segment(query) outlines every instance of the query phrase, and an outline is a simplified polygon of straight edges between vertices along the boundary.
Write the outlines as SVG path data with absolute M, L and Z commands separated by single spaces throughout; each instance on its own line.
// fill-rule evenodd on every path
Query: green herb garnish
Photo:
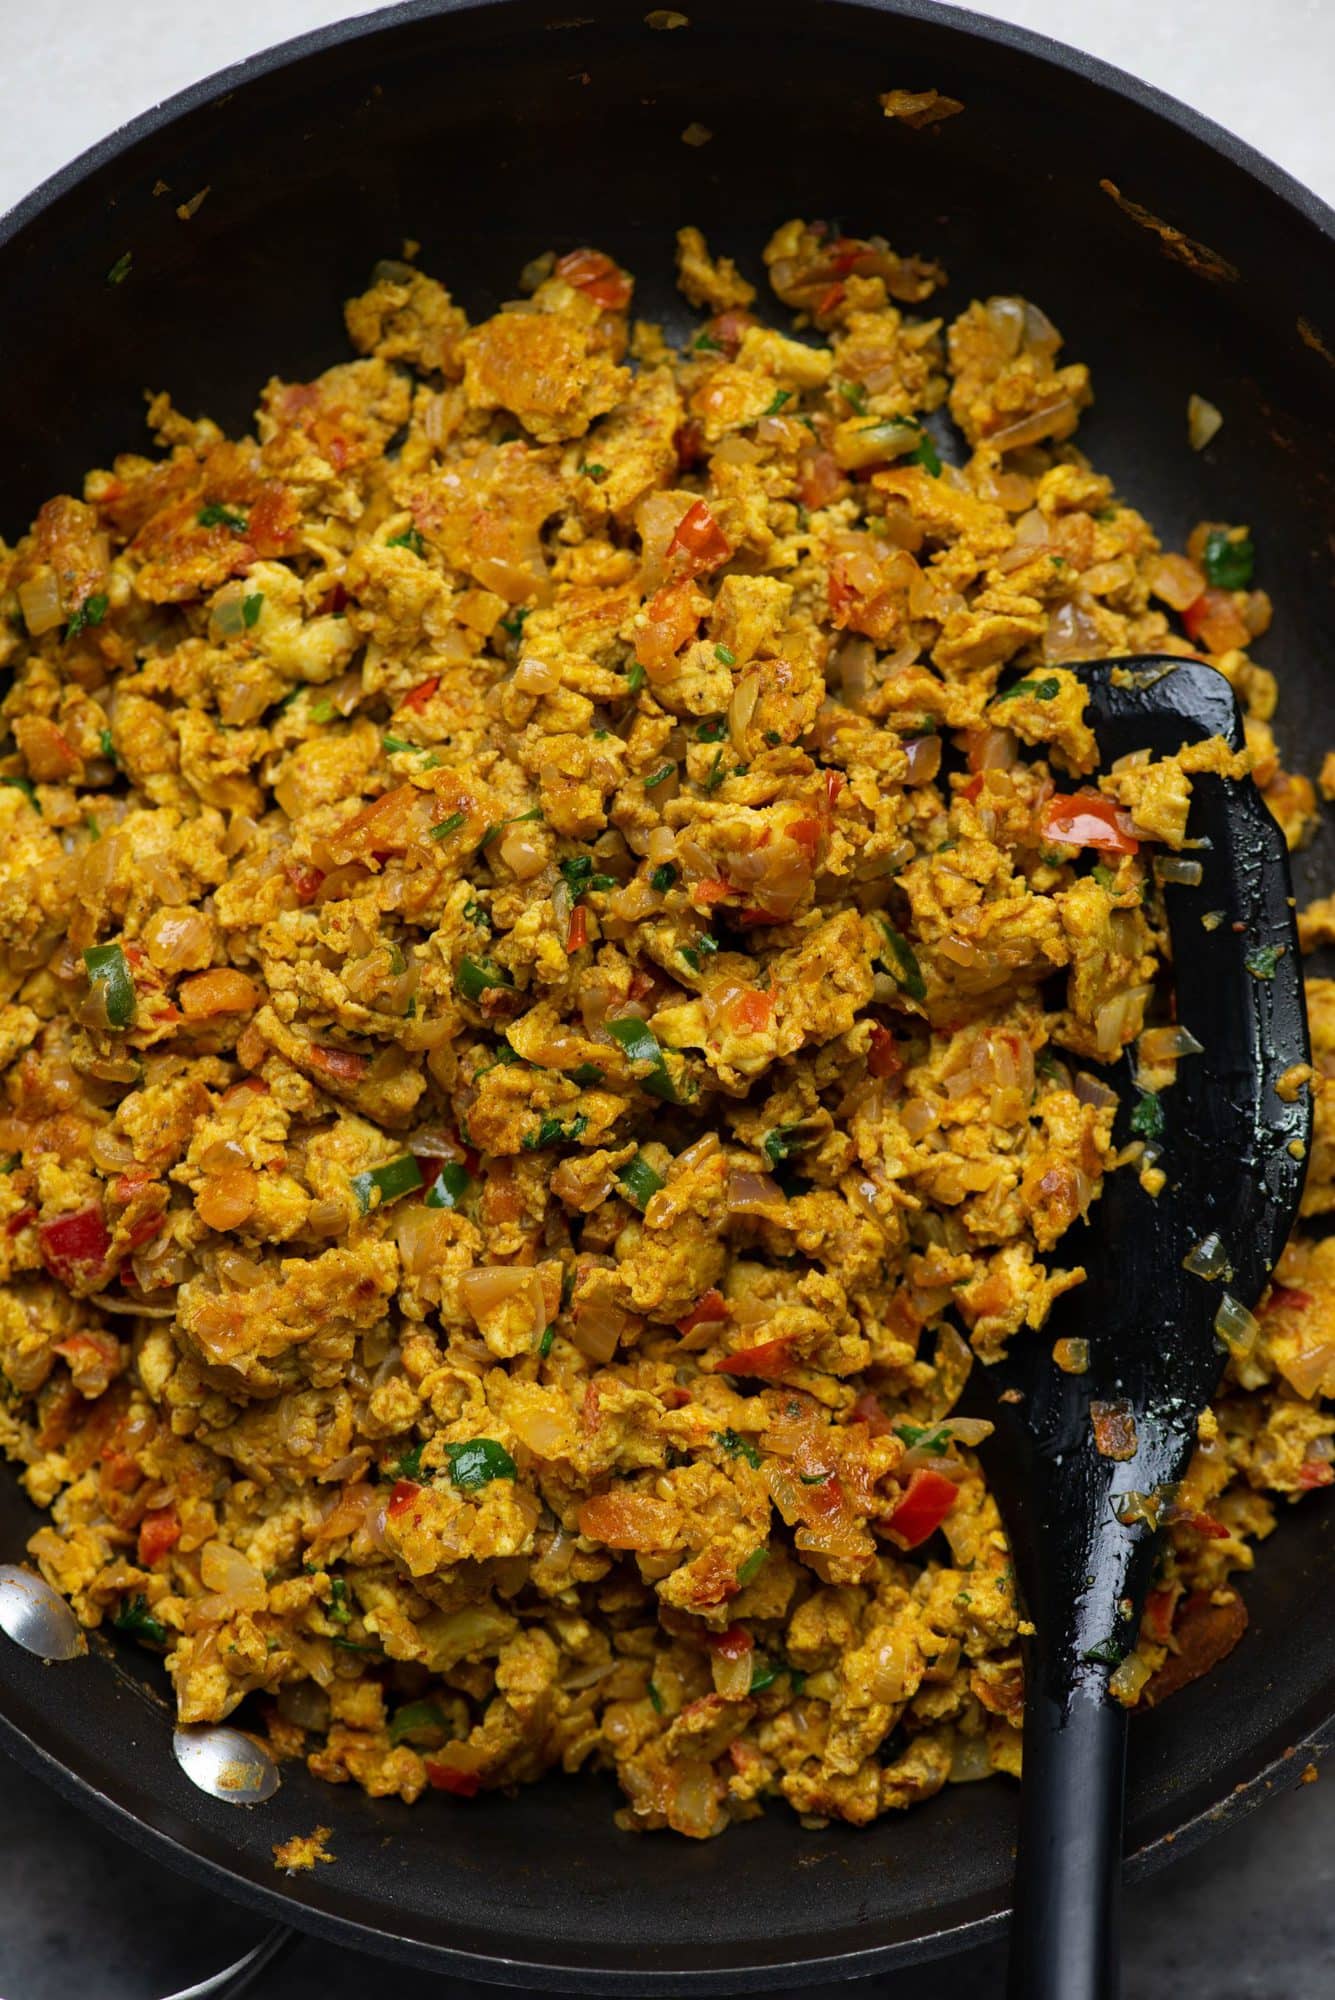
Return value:
M 655 789 L 675 774 L 677 767 L 675 759 L 661 766 L 643 780 L 643 784 L 646 791 Z
M 720 664 L 730 668 L 736 664 L 735 655 L 726 645 L 719 643 L 714 648 L 715 659 Z M 702 740 L 717 740 L 712 737 L 707 737 L 702 734 L 704 727 L 715 728 L 721 735 L 724 725 L 721 717 L 716 724 L 702 725 L 697 731 L 697 736 Z
M 151 1614 L 144 1595 L 136 1594 L 120 1611 L 112 1621 L 114 1628 L 133 1637 L 147 1640 L 154 1644 L 165 1645 L 168 1639 L 167 1629 Z
M 462 812 L 455 812 L 430 829 L 430 837 L 435 841 L 442 841 L 460 829 L 465 823 L 466 815 Z
M 133 252 L 127 251 L 115 261 L 106 274 L 106 282 L 113 286 L 119 286 L 129 276 L 133 262 Z
M 197 524 L 209 528 L 224 526 L 238 534 L 246 533 L 249 521 L 246 515 L 222 503 L 212 502 L 205 505 L 197 514 Z
M 579 467 L 579 472 L 596 483 L 599 483 L 608 476 L 608 468 L 598 463 L 586 463 Z
M 489 961 L 476 959 L 466 956 L 460 960 L 455 977 L 456 989 L 464 999 L 477 1003 L 488 990 L 510 988 L 514 985 L 509 974 Z
M 94 628 L 100 625 L 105 617 L 109 604 L 108 597 L 101 592 L 88 596 L 73 614 L 67 624 L 65 635 L 67 640 L 75 636 L 86 628 Z
M 474 1492 L 498 1478 L 514 1480 L 518 1474 L 515 1462 L 508 1451 L 499 1442 L 481 1436 L 463 1443 L 446 1445 L 445 1451 L 453 1484 L 461 1491 Z
M 745 1587 L 753 1581 L 766 1561 L 768 1554 L 768 1547 L 762 1547 L 753 1551 L 736 1570 L 736 1580 L 740 1586 Z
M 541 1335 L 537 1345 L 537 1352 L 540 1358 L 546 1358 L 550 1353 L 554 1340 L 556 1329 L 554 1322 L 548 1324 Z
M 41 809 L 36 796 L 34 785 L 30 779 L 20 776 L 2 776 L 0 780 L 0 785 L 20 791 L 34 809 L 40 813 Z
M 941 475 L 942 463 L 931 435 L 923 430 L 920 441 L 914 449 L 906 455 L 907 462 L 921 464 L 933 477 Z
M 637 659 L 630 664 L 627 675 L 627 685 L 629 693 L 635 695 L 645 686 L 646 676 L 645 668 Z
M 674 865 L 665 863 L 653 869 L 650 875 L 650 886 L 656 893 L 665 894 L 672 888 L 677 879 L 677 870 Z
M 857 415 L 865 415 L 869 412 L 866 391 L 863 385 L 835 378 L 832 385 L 854 411 Z
M 567 1124 L 555 1115 L 547 1115 L 541 1121 L 536 1132 L 525 1136 L 522 1141 L 523 1149 L 531 1151 L 540 1150 L 562 1143 L 576 1143 L 587 1128 L 589 1121 L 585 1113 L 576 1113 Z
M 1230 591 L 1250 588 L 1254 577 L 1255 547 L 1249 536 L 1233 540 L 1226 531 L 1217 529 L 1207 533 L 1204 550 L 1203 564 L 1208 581 L 1213 586 Z
M 242 608 L 243 627 L 249 631 L 258 621 L 264 601 L 264 593 L 258 592 L 243 597 Z
M 1142 1091 L 1130 1119 L 1130 1128 L 1133 1133 L 1145 1140 L 1156 1140 L 1162 1136 L 1165 1128 L 1165 1113 L 1158 1093 L 1151 1091 Z
M 743 1457 L 753 1469 L 759 1470 L 762 1462 L 760 1454 L 752 1444 L 731 1428 L 726 1428 L 715 1433 L 715 1440 L 728 1455 Z
M 1061 681 L 1054 675 L 1037 679 L 1023 679 L 995 697 L 995 702 L 999 703 L 1024 696 L 1042 700 L 1051 700 L 1060 693 Z
M 765 417 L 779 414 L 783 409 L 785 405 L 792 397 L 793 391 L 780 389 L 775 392 L 772 400 L 764 412 Z
M 402 547 L 407 549 L 419 558 L 425 558 L 427 551 L 426 543 L 418 529 L 413 526 L 386 541 L 385 547 Z
M 888 921 L 883 915 L 878 919 L 884 934 L 890 956 L 889 962 L 882 960 L 885 968 L 903 992 L 915 1001 L 922 1002 L 926 996 L 926 986 L 917 957 L 909 943 Z
M 1257 947 L 1247 953 L 1244 959 L 1245 968 L 1257 979 L 1268 982 L 1272 980 L 1279 960 L 1285 953 L 1286 947 L 1282 945 L 1267 945 Z
M 764 1135 L 762 1146 L 772 1166 L 777 1167 L 813 1142 L 816 1135 L 803 1127 L 799 1122 L 791 1125 L 773 1128 Z

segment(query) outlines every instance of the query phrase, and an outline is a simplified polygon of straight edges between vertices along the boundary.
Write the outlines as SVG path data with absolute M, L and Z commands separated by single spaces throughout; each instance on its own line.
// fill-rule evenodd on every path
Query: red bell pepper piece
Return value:
M 432 676 L 413 687 L 403 698 L 402 706 L 416 710 L 425 707 L 439 686 L 439 676 Z
M 588 944 L 587 910 L 583 904 L 577 904 L 570 913 L 566 945 L 567 954 L 572 955 Z
M 914 1471 L 902 1498 L 885 1525 L 907 1548 L 917 1547 L 937 1529 L 952 1511 L 958 1498 L 958 1488 L 946 1475 L 931 1469 L 920 1468 Z
M 480 1777 L 476 1772 L 461 1770 L 433 1759 L 424 1760 L 427 1778 L 433 1788 L 445 1791 L 459 1798 L 473 1798 L 480 1789 Z

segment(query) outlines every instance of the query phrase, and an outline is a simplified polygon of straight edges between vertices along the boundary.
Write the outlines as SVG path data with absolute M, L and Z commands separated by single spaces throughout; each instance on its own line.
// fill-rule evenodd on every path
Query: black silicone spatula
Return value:
M 1310 1092 L 1284 1073 L 1307 1061 L 1308 1047 L 1291 888 L 1283 836 L 1251 782 L 1195 776 L 1188 831 L 1200 884 L 1165 884 L 1177 1019 L 1203 1047 L 1178 1063 L 1176 1082 L 1161 1094 L 1163 1190 L 1151 1196 L 1132 1168 L 1109 1174 L 1087 1224 L 1061 1241 L 1061 1259 L 1085 1264 L 1089 1281 L 1060 1299 L 1043 1334 L 1015 1340 L 1005 1361 L 973 1375 L 995 1393 L 997 1432 L 983 1459 L 1008 1525 L 1024 1607 L 1037 1631 L 1027 1643 L 1024 1762 L 1010 1985 L 1012 2000 L 1112 2000 L 1118 1989 L 1118 1917 L 1127 1711 L 1108 1691 L 1109 1676 L 1135 1639 L 1156 1540 L 1137 1495 L 1163 1495 L 1184 1473 L 1196 1439 L 1197 1416 L 1217 1388 L 1226 1349 L 1215 1324 L 1237 1320 L 1224 1297 L 1254 1307 L 1296 1214 L 1310 1133 Z M 1103 768 L 1130 751 L 1176 752 L 1184 743 L 1215 736 L 1239 747 L 1242 727 L 1228 682 L 1205 664 L 1142 657 L 1081 667 Z M 1116 1404 L 1121 1427 L 1135 1426 L 1131 1457 L 1102 1454 L 1090 1407 Z M 1070 1375 L 1053 1364 L 1052 1345 L 1062 1336 L 1089 1342 L 1088 1370 Z M 1129 1109 L 1137 1100 L 1130 1055 L 1112 1079 L 1124 1100 L 1115 1136 L 1130 1139 Z

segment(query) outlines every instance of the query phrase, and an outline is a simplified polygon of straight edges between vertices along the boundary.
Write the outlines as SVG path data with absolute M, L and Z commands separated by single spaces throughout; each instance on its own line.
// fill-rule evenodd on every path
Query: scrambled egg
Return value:
M 477 326 L 413 264 L 386 263 L 345 314 L 356 357 L 309 383 L 269 382 L 248 438 L 151 400 L 156 456 L 123 455 L 0 551 L 0 662 L 13 670 L 0 782 L 2 1442 L 49 1518 L 30 1550 L 89 1627 L 106 1620 L 163 1653 L 185 1722 L 243 1714 L 321 1777 L 404 1798 L 514 1786 L 554 1766 L 615 1770 L 628 1826 L 706 1836 L 782 1797 L 803 1816 L 859 1822 L 1018 1762 L 1022 1684 L 1008 1547 L 971 1450 L 988 1427 L 950 1417 L 971 1364 L 1042 1328 L 1054 1297 L 1082 1281 L 1060 1244 L 1112 1165 L 1111 1096 L 1095 1073 L 1143 1032 L 1164 935 L 1144 842 L 1182 843 L 1192 761 L 1131 759 L 1100 775 L 1072 660 L 1129 652 L 1203 653 L 1240 690 L 1259 779 L 1294 843 L 1312 827 L 1316 794 L 1276 761 L 1273 680 L 1246 652 L 1269 620 L 1244 528 L 1208 523 L 1175 555 L 1071 443 L 1092 387 L 1037 307 L 1006 297 L 927 317 L 940 267 L 794 219 L 769 244 L 768 277 L 803 339 L 759 319 L 754 286 L 689 227 L 678 242 L 681 289 L 706 318 L 679 351 L 631 313 L 632 278 L 595 249 L 537 259 L 520 298 Z M 1224 1651 L 1241 1613 L 1226 1581 L 1272 1524 L 1272 1500 L 1331 1480 L 1332 1247 L 1296 1245 L 1193 1466 L 1123 1694 L 1152 1700 Z M 1335 1204 L 1335 1130 L 1324 1099 L 1309 1209 Z M 1335 1071 L 1335 986 L 1314 989 L 1320 1071 Z

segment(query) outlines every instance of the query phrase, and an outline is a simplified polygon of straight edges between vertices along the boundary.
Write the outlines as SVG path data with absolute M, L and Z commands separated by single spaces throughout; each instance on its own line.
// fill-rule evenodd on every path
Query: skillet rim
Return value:
M 285 1891 L 191 1850 L 170 1833 L 142 1819 L 40 1745 L 0 1708 L 0 1750 L 135 1848 L 263 1917 L 382 1958 L 494 1984 L 559 1992 L 640 1994 L 746 1992 L 869 1975 L 986 1945 L 1002 1936 L 1010 1916 L 1005 1909 L 881 1945 L 785 1963 L 780 1959 L 724 1971 L 600 1969 L 568 1957 L 561 1966 L 414 1940 L 306 1904 Z M 1074 76 L 1150 114 L 1249 176 L 1335 248 L 1335 208 L 1271 158 L 1199 110 L 1107 61 L 1033 30 L 937 0 L 840 0 L 863 13 L 925 23 L 968 41 L 1011 51 L 1059 76 Z M 239 60 L 160 100 L 85 149 L 0 216 L 0 257 L 64 197 L 136 145 L 245 86 L 322 53 L 425 20 L 504 7 L 509 0 L 399 0 L 397 4 L 317 27 Z M 1125 1858 L 1126 1880 L 1140 1880 L 1255 1809 L 1302 1765 L 1335 1748 L 1335 1709 L 1233 1790 Z

